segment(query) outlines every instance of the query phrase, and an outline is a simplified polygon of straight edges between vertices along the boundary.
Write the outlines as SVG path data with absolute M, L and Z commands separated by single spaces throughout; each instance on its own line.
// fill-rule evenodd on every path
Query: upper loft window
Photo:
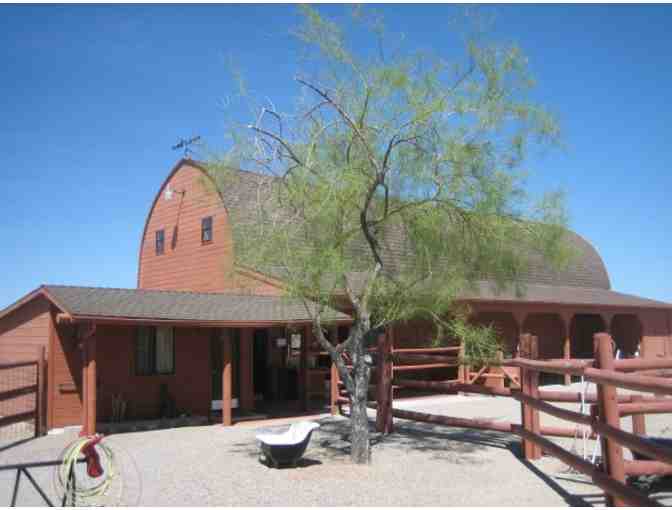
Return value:
M 164 253 L 165 245 L 165 234 L 163 229 L 161 230 L 156 231 L 155 238 L 155 247 L 156 255 L 160 255 Z
M 202 243 L 207 243 L 211 242 L 213 238 L 213 234 L 212 230 L 213 220 L 212 216 L 202 218 L 201 231 L 201 237 Z

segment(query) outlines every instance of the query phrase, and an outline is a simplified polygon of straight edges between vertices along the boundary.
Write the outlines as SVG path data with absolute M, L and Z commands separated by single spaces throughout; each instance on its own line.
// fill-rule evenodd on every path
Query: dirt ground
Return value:
M 259 463 L 255 434 L 262 430 L 282 430 L 288 423 L 248 423 L 226 428 L 217 425 L 111 435 L 104 440 L 114 453 L 119 472 L 104 504 L 163 506 L 221 505 L 244 506 L 549 506 L 603 506 L 602 492 L 585 477 L 571 472 L 558 460 L 548 457 L 532 463 L 521 459 L 518 438 L 502 433 L 469 430 L 395 420 L 395 433 L 385 437 L 373 436 L 372 465 L 363 467 L 350 465 L 348 457 L 348 421 L 340 417 L 321 416 L 318 420 L 321 426 L 314 436 L 303 460 L 297 469 L 271 469 Z M 396 407 L 447 415 L 519 421 L 520 405 L 509 398 L 448 396 L 395 402 Z M 0 464 L 56 459 L 67 443 L 77 436 L 71 431 L 61 435 L 52 435 L 14 445 L 0 446 Z M 58 497 L 53 487 L 53 468 L 37 468 L 30 471 L 36 482 L 52 500 Z M 43 506 L 40 495 L 24 476 L 18 490 L 18 504 Z M 654 434 L 672 436 L 672 423 L 665 414 L 647 417 L 647 430 Z M 10 504 L 16 472 L 0 471 L 0 505 Z M 560 442 L 580 454 L 593 454 L 595 442 L 567 439 Z M 672 487 L 663 483 L 653 487 L 662 504 L 672 504 Z M 543 416 L 542 423 L 558 425 L 561 421 Z M 623 428 L 628 429 L 630 420 L 623 418 Z

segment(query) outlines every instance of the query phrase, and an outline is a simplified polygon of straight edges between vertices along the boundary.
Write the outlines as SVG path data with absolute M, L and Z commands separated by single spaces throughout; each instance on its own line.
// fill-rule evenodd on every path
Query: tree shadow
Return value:
M 457 464 L 466 463 L 478 464 L 486 461 L 481 458 L 470 455 L 486 448 L 496 448 L 509 450 L 514 439 L 512 435 L 491 431 L 482 431 L 456 428 L 452 429 L 439 425 L 400 420 L 395 420 L 395 431 L 391 434 L 383 435 L 375 431 L 375 422 L 369 419 L 370 441 L 373 456 L 379 448 L 397 450 L 401 453 L 410 451 L 431 453 L 432 458 L 446 460 Z M 331 460 L 347 457 L 350 453 L 350 426 L 348 420 L 325 419 L 319 430 L 319 444 L 323 457 Z

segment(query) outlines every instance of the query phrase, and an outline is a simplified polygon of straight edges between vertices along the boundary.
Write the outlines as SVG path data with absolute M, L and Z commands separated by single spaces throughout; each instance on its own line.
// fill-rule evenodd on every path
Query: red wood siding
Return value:
M 242 272 L 236 271 L 230 281 L 226 282 L 226 288 L 221 289 L 223 292 L 236 293 L 252 293 L 256 295 L 273 296 L 279 296 L 283 294 L 283 290 L 279 283 L 273 282 L 261 276 L 252 276 L 246 272 Z
M 642 324 L 642 346 L 645 357 L 655 357 L 668 355 L 672 355 L 672 350 L 669 345 L 672 342 L 668 312 L 661 310 L 643 310 L 637 314 Z
M 82 351 L 78 348 L 75 327 L 71 325 L 57 325 L 51 346 L 53 351 L 50 357 L 52 364 L 50 371 L 50 387 L 48 392 L 52 400 L 50 410 L 50 427 L 54 428 L 72 425 L 80 425 L 82 418 Z
M 564 341 L 566 336 L 565 327 L 560 316 L 556 314 L 549 314 L 538 313 L 529 315 L 526 319 L 523 326 L 523 332 L 532 334 L 538 337 L 539 346 L 539 358 L 543 359 L 556 358 L 562 358 Z M 517 344 L 517 339 L 513 339 L 516 340 L 511 344 L 514 348 Z
M 394 325 L 394 348 L 431 347 L 435 338 L 434 326 L 429 321 L 413 320 Z
M 108 420 L 112 413 L 112 397 L 120 393 L 127 402 L 127 419 L 158 418 L 160 385 L 165 383 L 176 402 L 177 409 L 200 415 L 207 416 L 209 412 L 211 392 L 210 342 L 212 328 L 175 328 L 175 371 L 174 375 L 136 376 L 133 367 L 135 328 L 130 326 L 99 326 L 96 332 L 97 344 L 97 365 L 98 377 L 97 410 L 99 422 Z
M 185 163 L 176 170 L 162 186 L 149 214 L 140 253 L 138 286 L 142 288 L 202 291 L 217 291 L 229 286 L 232 266 L 232 238 L 226 210 L 222 205 L 218 195 L 204 184 L 204 175 L 201 170 Z M 213 241 L 207 244 L 201 243 L 201 219 L 213 216 Z M 162 229 L 165 233 L 165 246 L 163 255 L 155 255 L 155 232 Z M 164 191 L 169 184 L 174 193 L 171 200 L 165 200 Z M 177 239 L 173 240 L 174 228 L 177 227 Z
M 159 411 L 159 393 L 161 384 L 167 384 L 169 392 L 175 399 L 178 410 L 187 410 L 194 414 L 208 415 L 211 397 L 211 385 L 209 345 L 212 330 L 208 328 L 175 328 L 175 374 L 156 376 L 135 376 L 133 365 L 133 352 L 135 328 L 131 326 L 111 326 L 100 326 L 96 329 L 97 351 L 97 409 L 98 421 L 109 420 L 112 413 L 112 397 L 120 392 L 127 403 L 127 419 L 156 418 Z M 82 424 L 82 388 L 81 384 L 82 362 L 81 351 L 72 339 L 73 327 L 59 326 L 54 349 L 54 379 L 52 427 Z
M 49 302 L 42 296 L 27 302 L 0 320 L 0 362 L 27 360 L 32 360 L 36 359 L 39 347 L 48 346 L 49 330 Z

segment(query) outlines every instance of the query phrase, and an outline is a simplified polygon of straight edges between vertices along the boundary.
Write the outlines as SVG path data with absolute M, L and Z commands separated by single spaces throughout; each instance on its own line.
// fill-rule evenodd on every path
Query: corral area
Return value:
M 459 429 L 395 419 L 395 432 L 385 437 L 374 436 L 373 461 L 369 467 L 351 466 L 347 452 L 348 421 L 342 417 L 319 416 L 321 427 L 315 434 L 303 461 L 297 469 L 269 469 L 258 462 L 255 435 L 262 428 L 280 430 L 288 423 L 270 423 L 240 424 L 229 428 L 216 425 L 113 435 L 105 439 L 121 460 L 121 476 L 126 483 L 123 503 L 150 506 L 196 505 L 275 506 L 343 505 L 376 506 L 559 506 L 604 505 L 603 492 L 582 475 L 570 473 L 562 462 L 549 456 L 530 463 L 522 460 L 519 437 L 504 433 Z M 520 404 L 512 399 L 483 396 L 440 396 L 414 400 L 396 401 L 395 407 L 436 414 L 516 421 L 520 419 Z M 1 464 L 46 460 L 56 457 L 75 433 L 38 438 L 3 450 Z M 666 415 L 647 416 L 647 429 L 651 434 L 672 436 L 672 428 Z M 40 497 L 29 483 L 23 479 L 17 499 L 18 505 L 41 505 Z M 9 505 L 15 473 L 0 472 L 0 492 L 7 500 L 0 503 Z M 36 480 L 47 492 L 52 491 L 50 467 L 31 471 Z M 657 499 L 664 504 L 672 504 L 672 486 L 657 486 Z M 581 455 L 583 446 L 580 440 L 558 438 L 557 442 Z M 543 415 L 542 424 L 556 425 L 560 420 Z M 630 420 L 623 418 L 622 426 L 630 431 Z M 587 448 L 592 454 L 594 441 L 588 441 Z M 575 404 L 562 404 L 569 409 L 576 409 Z

